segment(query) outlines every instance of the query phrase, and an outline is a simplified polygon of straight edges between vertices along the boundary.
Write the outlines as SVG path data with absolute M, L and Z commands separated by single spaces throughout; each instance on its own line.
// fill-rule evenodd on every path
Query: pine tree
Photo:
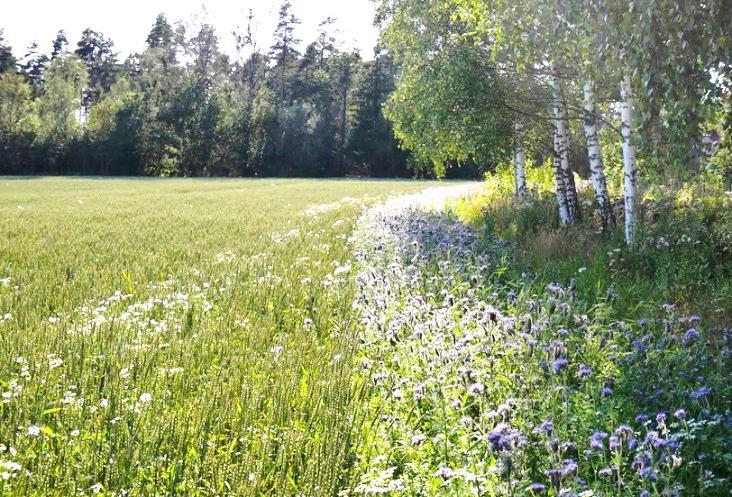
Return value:
M 33 89 L 33 94 L 37 97 L 41 93 L 43 86 L 43 74 L 49 62 L 49 59 L 47 55 L 38 52 L 38 47 L 36 42 L 33 42 L 24 58 L 24 62 L 20 66 L 20 72 L 25 75 L 28 81 L 31 85 Z
M 292 5 L 290 0 L 285 0 L 281 5 L 278 18 L 278 23 L 274 35 L 275 41 L 270 50 L 270 56 L 275 64 L 275 70 L 277 74 L 277 88 L 279 99 L 278 105 L 284 104 L 286 97 L 287 81 L 289 69 L 292 65 L 292 60 L 297 58 L 298 53 L 295 47 L 301 40 L 295 38 L 294 31 L 296 26 L 300 24 L 300 20 L 291 12 Z
M 68 47 L 68 43 L 66 35 L 64 30 L 59 30 L 52 44 L 51 60 L 55 59 L 60 56 L 62 56 L 67 53 Z
M 10 69 L 15 69 L 16 61 L 12 53 L 12 48 L 6 43 L 3 34 L 3 32 L 0 28 L 0 74 Z
M 113 51 L 113 42 L 105 38 L 103 34 L 88 28 L 82 32 L 82 36 L 74 53 L 86 64 L 89 76 L 89 83 L 84 92 L 83 105 L 86 113 L 92 105 L 98 101 L 102 93 L 108 92 L 116 77 L 116 55 Z

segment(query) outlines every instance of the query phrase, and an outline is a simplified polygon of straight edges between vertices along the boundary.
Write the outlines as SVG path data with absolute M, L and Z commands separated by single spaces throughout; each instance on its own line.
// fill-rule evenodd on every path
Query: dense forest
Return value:
M 0 35 L 0 174 L 60 174 L 206 176 L 411 176 L 408 153 L 400 149 L 389 122 L 382 116 L 382 105 L 395 87 L 396 69 L 391 56 L 378 48 L 368 60 L 356 52 L 343 51 L 331 32 L 332 18 L 321 22 L 319 35 L 301 52 L 297 32 L 299 22 L 288 0 L 282 4 L 272 47 L 260 47 L 252 35 L 253 15 L 249 15 L 244 28 L 235 33 L 238 56 L 229 58 L 219 47 L 220 34 L 209 24 L 201 24 L 197 32 L 188 33 L 183 25 L 170 23 L 162 13 L 156 18 L 148 36 L 145 50 L 120 61 L 110 38 L 87 28 L 74 48 L 63 31 L 59 31 L 48 55 L 34 43 L 25 56 L 17 58 Z

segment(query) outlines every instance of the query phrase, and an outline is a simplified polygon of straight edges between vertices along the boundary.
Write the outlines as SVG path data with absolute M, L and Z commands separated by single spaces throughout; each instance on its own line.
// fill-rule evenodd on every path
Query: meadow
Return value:
M 480 184 L 425 190 L 431 183 L 411 181 L 287 180 L 1 179 L 0 213 L 0 496 L 365 496 L 415 497 L 470 496 L 657 497 L 730 495 L 732 461 L 732 333 L 729 326 L 732 267 L 730 197 L 717 182 L 691 183 L 673 191 L 649 191 L 641 209 L 638 245 L 623 250 L 622 232 L 598 233 L 592 215 L 573 228 L 560 226 L 551 190 L 551 175 L 547 165 L 528 169 L 529 198 L 513 198 L 511 171 L 500 170 Z M 584 203 L 592 202 L 587 188 L 579 188 Z
M 351 378 L 353 284 L 347 239 L 362 207 L 392 195 L 423 190 L 425 182 L 384 181 L 81 179 L 77 178 L 1 178 L 0 183 L 0 423 L 0 495 L 331 495 L 344 484 L 360 392 Z

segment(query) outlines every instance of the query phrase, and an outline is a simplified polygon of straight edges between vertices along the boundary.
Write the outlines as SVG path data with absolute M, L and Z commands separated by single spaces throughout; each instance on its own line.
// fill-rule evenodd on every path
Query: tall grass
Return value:
M 342 485 L 359 411 L 357 385 L 351 381 L 353 288 L 346 242 L 362 206 L 385 196 L 424 189 L 424 183 L 372 181 L 0 179 L 0 495 L 54 496 L 81 495 L 331 495 Z

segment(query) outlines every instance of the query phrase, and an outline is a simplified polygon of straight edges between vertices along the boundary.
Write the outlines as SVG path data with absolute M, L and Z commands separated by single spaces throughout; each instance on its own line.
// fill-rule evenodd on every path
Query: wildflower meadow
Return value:
M 732 336 L 726 321 L 724 282 L 710 278 L 697 313 L 688 312 L 691 299 L 661 300 L 684 281 L 638 295 L 629 281 L 641 271 L 618 257 L 609 238 L 592 254 L 585 246 L 563 263 L 537 259 L 530 251 L 541 250 L 515 234 L 536 228 L 535 245 L 555 228 L 523 210 L 543 210 L 540 182 L 544 172 L 531 170 L 534 199 L 514 207 L 520 214 L 502 218 L 501 201 L 516 202 L 500 192 L 505 178 L 495 175 L 482 184 L 429 185 L 423 182 L 332 180 L 187 180 L 3 179 L 0 279 L 0 495 L 205 496 L 640 496 L 729 495 L 732 431 L 730 367 Z M 686 230 L 659 249 L 656 227 L 641 230 L 644 247 L 633 258 L 694 237 L 694 226 L 686 222 Z M 614 262 L 604 270 L 606 251 Z M 528 219 L 536 224 L 513 230 Z

